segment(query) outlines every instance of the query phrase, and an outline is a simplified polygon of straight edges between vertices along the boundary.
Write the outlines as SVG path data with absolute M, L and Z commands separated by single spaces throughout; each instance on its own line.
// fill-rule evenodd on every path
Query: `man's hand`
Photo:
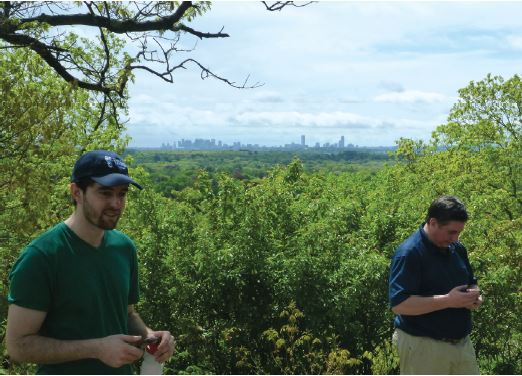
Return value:
M 469 307 L 477 308 L 481 304 L 481 300 L 480 291 L 478 288 L 468 288 L 468 285 L 462 285 L 454 288 L 447 294 L 448 304 L 450 308 L 464 308 L 473 309 Z
M 478 286 L 476 285 L 474 285 L 467 289 L 467 291 L 478 291 L 479 293 L 479 295 L 475 301 L 471 304 L 465 307 L 471 310 L 475 310 L 479 308 L 482 304 L 483 302 L 483 298 L 481 294 L 480 295 L 480 290 Z
M 118 368 L 124 365 L 133 363 L 143 356 L 143 350 L 142 350 L 132 345 L 142 340 L 141 336 L 121 335 L 113 335 L 101 339 L 97 358 L 104 363 L 114 368 Z
M 175 348 L 175 342 L 174 338 L 169 331 L 153 331 L 149 332 L 149 336 L 154 336 L 161 339 L 157 350 L 154 354 L 155 360 L 160 363 L 162 363 L 170 359 L 170 358 L 174 352 Z

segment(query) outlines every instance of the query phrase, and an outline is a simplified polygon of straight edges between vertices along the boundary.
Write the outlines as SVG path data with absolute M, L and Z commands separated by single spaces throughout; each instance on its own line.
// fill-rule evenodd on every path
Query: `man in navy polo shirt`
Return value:
M 429 208 L 425 223 L 398 247 L 391 263 L 389 283 L 389 299 L 392 310 L 396 315 L 394 323 L 396 328 L 393 338 L 399 353 L 401 374 L 478 374 L 479 370 L 473 346 L 469 337 L 471 330 L 471 310 L 477 309 L 482 303 L 482 297 L 468 259 L 466 248 L 459 241 L 459 236 L 465 226 L 468 215 L 463 203 L 457 198 L 452 196 L 442 196 L 433 201 Z

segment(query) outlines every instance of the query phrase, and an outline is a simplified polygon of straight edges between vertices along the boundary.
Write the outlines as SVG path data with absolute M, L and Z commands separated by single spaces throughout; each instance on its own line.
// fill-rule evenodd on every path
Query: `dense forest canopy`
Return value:
M 306 172 L 317 172 L 324 171 L 330 173 L 355 172 L 363 170 L 369 174 L 374 173 L 386 163 L 394 163 L 394 159 L 384 152 L 378 152 L 367 150 L 351 150 L 324 152 L 311 149 L 306 149 L 293 151 L 279 150 L 199 151 L 147 150 L 127 149 L 125 153 L 132 156 L 134 163 L 142 167 L 149 173 L 153 183 L 153 189 L 165 196 L 172 197 L 172 191 L 179 191 L 192 185 L 200 172 L 204 171 L 208 173 L 214 185 L 219 174 L 226 173 L 237 179 L 253 182 L 257 179 L 266 177 L 271 169 L 277 166 L 287 165 L 297 158 L 301 161 Z

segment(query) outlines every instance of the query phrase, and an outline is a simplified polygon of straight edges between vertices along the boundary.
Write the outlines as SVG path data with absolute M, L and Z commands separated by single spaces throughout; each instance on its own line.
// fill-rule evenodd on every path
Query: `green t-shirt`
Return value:
M 99 338 L 115 334 L 128 334 L 128 305 L 138 303 L 138 280 L 136 248 L 128 237 L 116 230 L 105 231 L 102 244 L 98 247 L 94 247 L 77 236 L 66 224 L 62 222 L 31 242 L 19 257 L 10 274 L 10 287 L 8 302 L 23 307 L 47 312 L 39 334 L 46 337 L 64 340 L 75 340 Z M 131 374 L 131 367 L 111 368 L 95 358 L 52 365 L 39 365 L 38 374 Z

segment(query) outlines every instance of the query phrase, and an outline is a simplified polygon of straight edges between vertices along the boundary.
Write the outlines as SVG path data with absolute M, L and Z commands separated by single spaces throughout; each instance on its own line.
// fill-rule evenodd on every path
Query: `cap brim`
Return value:
M 123 174 L 116 173 L 112 173 L 101 177 L 91 177 L 92 180 L 104 186 L 110 187 L 118 185 L 127 184 L 131 184 L 135 186 L 141 190 L 142 186 L 140 185 L 128 176 Z

